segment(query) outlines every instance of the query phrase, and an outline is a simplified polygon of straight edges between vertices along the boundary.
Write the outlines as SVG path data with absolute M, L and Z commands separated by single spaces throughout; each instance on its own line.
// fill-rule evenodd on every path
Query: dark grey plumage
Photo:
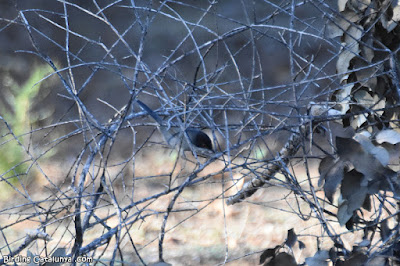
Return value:
M 158 123 L 158 127 L 168 145 L 172 148 L 178 149 L 182 151 L 195 151 L 197 154 L 209 156 L 213 154 L 212 142 L 208 135 L 201 131 L 195 128 L 190 127 L 185 130 L 186 136 L 183 134 L 182 130 L 178 127 L 170 127 L 151 109 L 145 104 L 138 99 L 137 102 L 141 107 L 145 111 Z M 191 143 L 190 145 L 187 141 L 188 138 Z

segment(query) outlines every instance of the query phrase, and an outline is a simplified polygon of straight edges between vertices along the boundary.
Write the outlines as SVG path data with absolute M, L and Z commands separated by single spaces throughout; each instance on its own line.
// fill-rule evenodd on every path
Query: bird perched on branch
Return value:
M 209 157 L 213 155 L 214 153 L 211 140 L 205 133 L 198 129 L 191 127 L 189 127 L 183 130 L 179 127 L 171 127 L 160 117 L 151 109 L 145 104 L 138 99 L 137 102 L 143 110 L 149 114 L 158 124 L 158 129 L 162 134 L 169 147 L 174 148 L 182 152 L 187 151 L 191 151 L 198 155 Z

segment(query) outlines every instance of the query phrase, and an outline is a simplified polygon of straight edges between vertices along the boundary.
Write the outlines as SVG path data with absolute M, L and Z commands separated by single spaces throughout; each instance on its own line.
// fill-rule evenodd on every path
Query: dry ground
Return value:
M 238 189 L 234 187 L 222 197 L 223 183 L 225 188 L 233 182 L 225 182 L 220 178 L 211 178 L 200 184 L 185 189 L 177 201 L 174 208 L 175 212 L 171 214 L 168 221 L 164 244 L 164 260 L 174 265 L 218 265 L 226 261 L 227 265 L 256 265 L 263 249 L 272 248 L 284 242 L 288 230 L 293 228 L 307 247 L 301 251 L 297 246 L 293 249 L 298 262 L 303 262 L 305 257 L 312 256 L 316 250 L 316 235 L 321 235 L 321 230 L 316 219 L 311 218 L 307 221 L 303 221 L 292 212 L 298 207 L 294 196 L 284 188 L 272 187 L 261 189 L 247 201 L 228 207 L 225 202 L 226 197 Z M 158 258 L 158 239 L 164 212 L 173 196 L 173 192 L 154 201 L 149 205 L 142 204 L 132 208 L 128 215 L 133 215 L 137 209 L 146 208 L 142 215 L 151 214 L 129 228 L 129 232 L 139 252 L 146 262 L 156 262 Z M 170 172 L 171 165 L 168 159 L 149 161 L 148 154 L 137 159 L 135 173 L 136 179 L 134 201 L 165 190 L 170 178 L 162 175 Z M 10 245 L 15 247 L 12 241 L 24 236 L 27 230 L 32 230 L 38 227 L 40 221 L 37 216 L 23 221 L 34 210 L 31 206 L 5 211 L 6 206 L 15 206 L 22 201 L 15 191 L 14 196 L 2 204 L 1 209 L 0 222 L 3 227 L 15 223 L 3 231 Z M 71 220 L 73 208 L 69 210 L 58 213 L 46 229 L 53 239 L 47 246 L 71 248 L 74 230 Z M 40 206 L 48 206 L 47 198 L 51 196 L 49 183 L 39 172 L 35 182 L 25 181 L 32 199 L 37 201 L 42 199 Z M 120 206 L 125 206 L 131 202 L 127 196 L 133 191 L 130 182 L 132 174 L 129 170 L 121 181 L 112 183 Z M 42 164 L 44 172 L 57 184 L 61 184 L 66 172 L 65 164 L 55 162 Z M 129 239 L 126 237 L 121 241 L 125 262 L 138 262 Z M 115 211 L 110 201 L 102 201 L 96 214 L 102 218 Z M 85 233 L 85 245 L 101 235 L 100 226 Z M 39 240 L 27 249 L 39 253 L 45 241 Z M 107 220 L 107 225 L 111 227 L 117 226 L 119 221 L 116 215 Z M 294 168 L 298 177 L 305 176 L 303 166 L 299 165 Z M 105 252 L 105 257 L 111 257 L 114 238 Z M 299 202 L 304 214 L 309 214 L 309 209 L 304 202 Z M 184 170 L 174 184 L 182 183 L 186 175 Z M 118 170 L 109 168 L 109 177 L 117 176 Z M 321 245 L 331 246 L 331 242 L 327 239 L 321 238 Z M 312 177 L 318 177 L 315 165 L 311 172 Z M 349 244 L 354 242 L 354 237 L 349 233 L 348 238 Z M 217 171 L 219 166 L 214 165 L 206 171 L 211 173 L 214 166 Z M 2 237 L 0 244 L 3 248 L 5 244 Z M 340 231 L 347 231 L 337 226 Z M 8 253 L 3 249 L 3 255 Z M 21 254 L 26 255 L 26 249 Z M 155 175 L 159 177 L 148 178 Z M 69 190 L 68 195 L 73 196 Z

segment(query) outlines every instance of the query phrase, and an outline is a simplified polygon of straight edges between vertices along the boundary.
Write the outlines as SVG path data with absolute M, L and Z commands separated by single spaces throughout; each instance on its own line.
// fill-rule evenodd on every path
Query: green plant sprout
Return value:
M 26 176 L 28 168 L 31 162 L 26 150 L 30 140 L 30 134 L 26 134 L 31 131 L 31 125 L 39 120 L 39 115 L 30 113 L 32 105 L 34 99 L 36 99 L 41 91 L 41 84 L 45 77 L 51 72 L 51 68 L 45 65 L 35 66 L 31 74 L 24 84 L 21 87 L 16 81 L 11 79 L 10 84 L 10 90 L 4 92 L 4 100 L 8 106 L 0 106 L 0 113 L 9 126 L 7 131 L 2 130 L 3 139 L 7 139 L 1 142 L 0 163 L 0 176 L 2 176 L 2 180 L 7 179 L 9 182 L 0 182 L 0 187 L 9 186 L 8 183 L 15 185 L 17 181 L 17 177 L 22 177 Z M 13 191 L 7 188 L 7 191 Z M 8 139 L 4 138 L 8 135 Z M 2 191 L 6 191 L 4 188 Z

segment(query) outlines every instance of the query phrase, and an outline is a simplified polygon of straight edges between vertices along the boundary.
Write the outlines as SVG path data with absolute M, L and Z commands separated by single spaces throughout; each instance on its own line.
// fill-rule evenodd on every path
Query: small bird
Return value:
M 170 127 L 151 109 L 145 104 L 138 99 L 137 102 L 143 110 L 147 112 L 158 124 L 158 129 L 162 134 L 169 147 L 177 149 L 183 152 L 186 151 L 194 151 L 198 155 L 209 157 L 213 155 L 214 153 L 211 140 L 208 135 L 203 132 L 202 131 L 192 127 L 187 127 L 184 135 L 180 127 Z M 187 143 L 189 139 L 190 143 Z

